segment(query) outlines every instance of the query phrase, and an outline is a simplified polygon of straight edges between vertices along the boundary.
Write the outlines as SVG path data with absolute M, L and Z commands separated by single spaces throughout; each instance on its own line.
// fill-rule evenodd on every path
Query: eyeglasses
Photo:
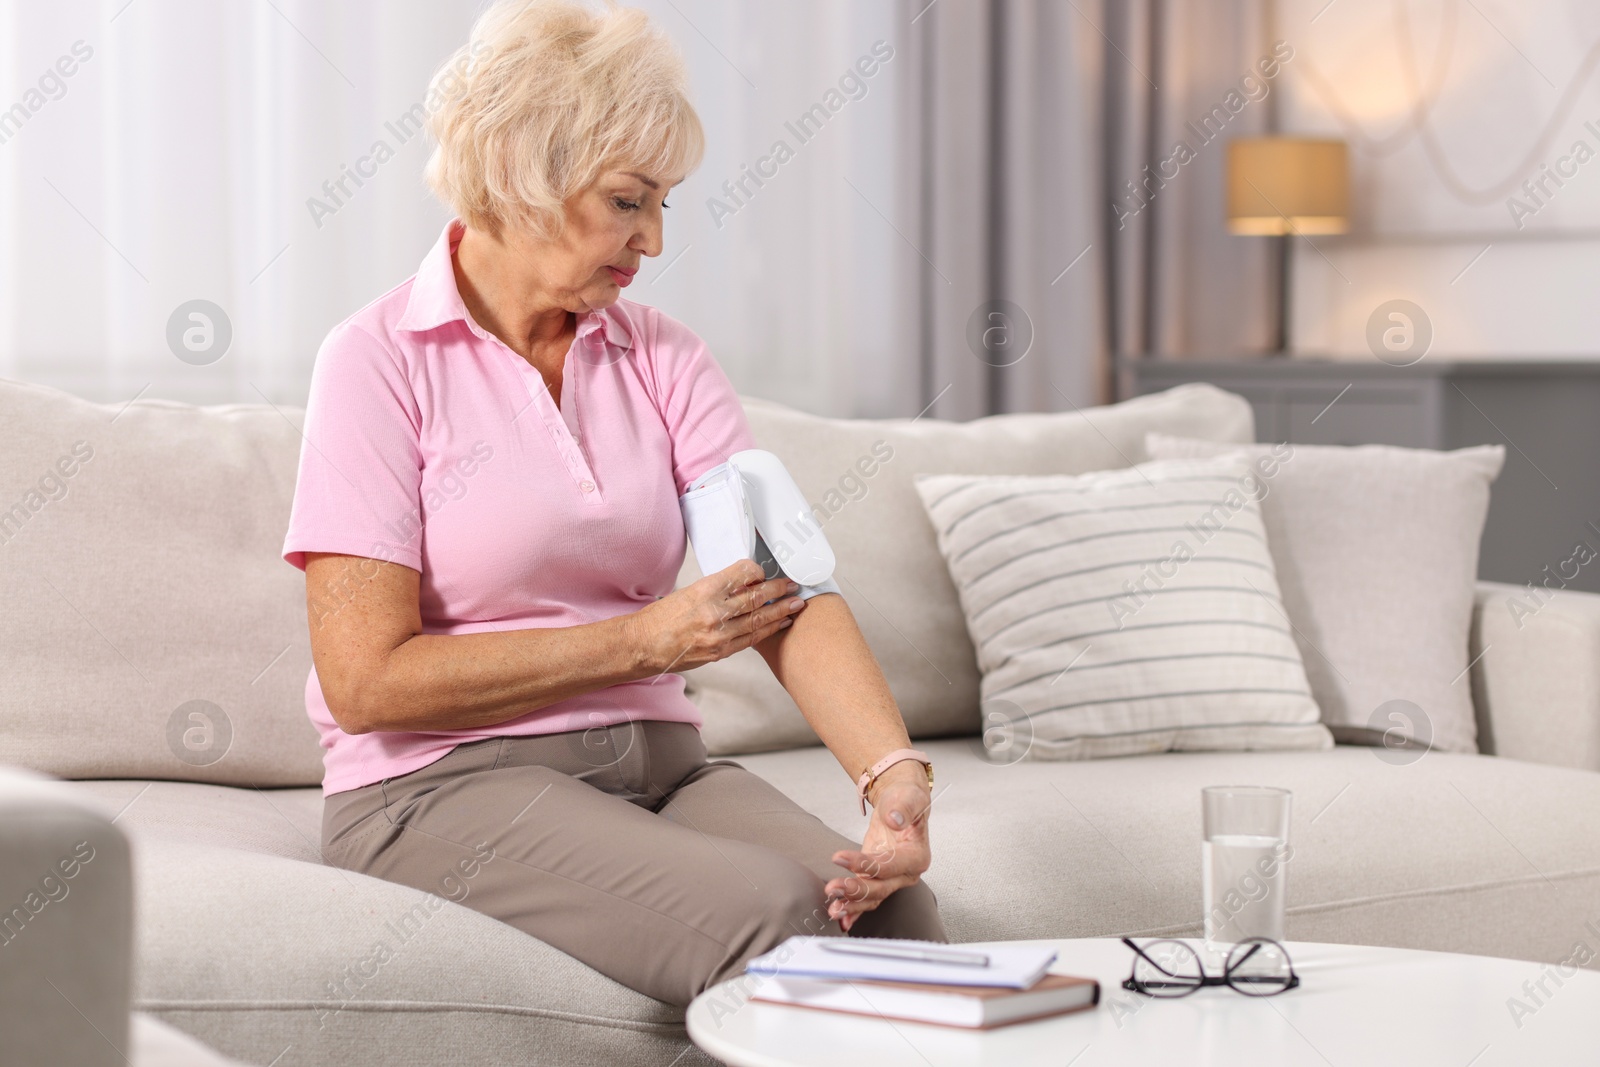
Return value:
M 1141 948 L 1125 936 L 1121 940 L 1135 953 L 1131 976 L 1122 982 L 1122 988 L 1154 997 L 1175 998 L 1185 996 L 1204 986 L 1227 986 L 1243 994 L 1260 997 L 1280 994 L 1300 984 L 1284 946 L 1272 939 L 1260 937 L 1248 938 L 1238 943 L 1229 951 L 1221 976 L 1207 975 L 1195 950 L 1182 941 L 1168 939 L 1151 942 Z

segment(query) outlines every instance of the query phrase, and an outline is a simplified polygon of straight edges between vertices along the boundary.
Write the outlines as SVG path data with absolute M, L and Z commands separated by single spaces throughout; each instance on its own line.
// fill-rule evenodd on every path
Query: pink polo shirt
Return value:
M 537 369 L 471 320 L 455 285 L 451 256 L 463 230 L 453 219 L 414 276 L 333 328 L 318 353 L 312 377 L 296 491 L 282 556 L 301 570 L 308 550 L 394 561 L 419 571 L 422 632 L 444 634 L 577 625 L 633 612 L 672 591 L 687 545 L 678 499 L 695 477 L 755 444 L 737 393 L 702 341 L 683 324 L 656 309 L 623 299 L 606 309 L 583 314 L 564 365 L 558 408 Z M 582 694 L 492 726 L 458 730 L 347 734 L 333 721 L 312 668 L 305 701 L 325 751 L 324 795 L 345 791 L 427 766 L 461 743 L 493 737 L 573 731 L 643 718 L 701 724 L 680 674 L 670 673 Z M 328 589 L 324 604 L 335 611 L 352 593 Z

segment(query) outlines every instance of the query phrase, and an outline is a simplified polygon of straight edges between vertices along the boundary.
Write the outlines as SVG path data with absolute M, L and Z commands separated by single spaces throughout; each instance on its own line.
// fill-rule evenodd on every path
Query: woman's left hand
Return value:
M 907 761 L 888 770 L 875 785 L 873 814 L 860 849 L 835 852 L 833 862 L 853 872 L 826 883 L 830 919 L 836 919 L 847 933 L 860 914 L 873 910 L 893 892 L 916 883 L 932 863 L 927 824 L 932 800 L 922 763 Z

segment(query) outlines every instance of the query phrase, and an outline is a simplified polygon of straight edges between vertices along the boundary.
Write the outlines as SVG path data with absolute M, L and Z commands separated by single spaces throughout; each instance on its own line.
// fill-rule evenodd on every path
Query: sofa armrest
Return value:
M 1502 757 L 1600 771 L 1600 594 L 1563 590 L 1552 593 L 1540 588 L 1538 600 L 1526 587 L 1480 581 L 1477 588 L 1469 652 L 1474 661 L 1470 673 L 1481 751 Z
M 128 841 L 104 811 L 60 781 L 17 767 L 0 766 L 0 1032 L 5 1062 L 26 1065 L 64 1064 L 121 1067 L 127 1063 L 132 979 L 132 884 Z

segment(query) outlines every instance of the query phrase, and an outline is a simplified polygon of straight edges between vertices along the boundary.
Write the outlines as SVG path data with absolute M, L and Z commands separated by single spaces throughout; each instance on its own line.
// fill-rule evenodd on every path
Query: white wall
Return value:
M 1295 241 L 1295 346 L 1298 352 L 1370 358 L 1365 327 L 1374 308 L 1389 299 L 1406 298 L 1422 307 L 1433 323 L 1435 355 L 1473 357 L 1589 357 L 1600 355 L 1600 314 L 1593 296 L 1600 281 L 1600 6 L 1589 0 L 1443 0 L 1427 3 L 1373 0 L 1279 0 L 1280 34 L 1294 45 L 1283 124 L 1288 131 L 1342 137 L 1351 144 L 1354 214 L 1351 235 Z M 1543 168 L 1559 168 L 1568 175 L 1558 185 Z
M 1499 241 L 1327 241 L 1315 238 L 1322 254 L 1301 242 L 1296 257 L 1294 337 L 1298 354 L 1372 359 L 1366 338 L 1368 318 L 1380 304 L 1398 298 L 1410 300 L 1426 312 L 1434 329 L 1429 358 L 1600 358 L 1600 242 L 1591 239 Z

